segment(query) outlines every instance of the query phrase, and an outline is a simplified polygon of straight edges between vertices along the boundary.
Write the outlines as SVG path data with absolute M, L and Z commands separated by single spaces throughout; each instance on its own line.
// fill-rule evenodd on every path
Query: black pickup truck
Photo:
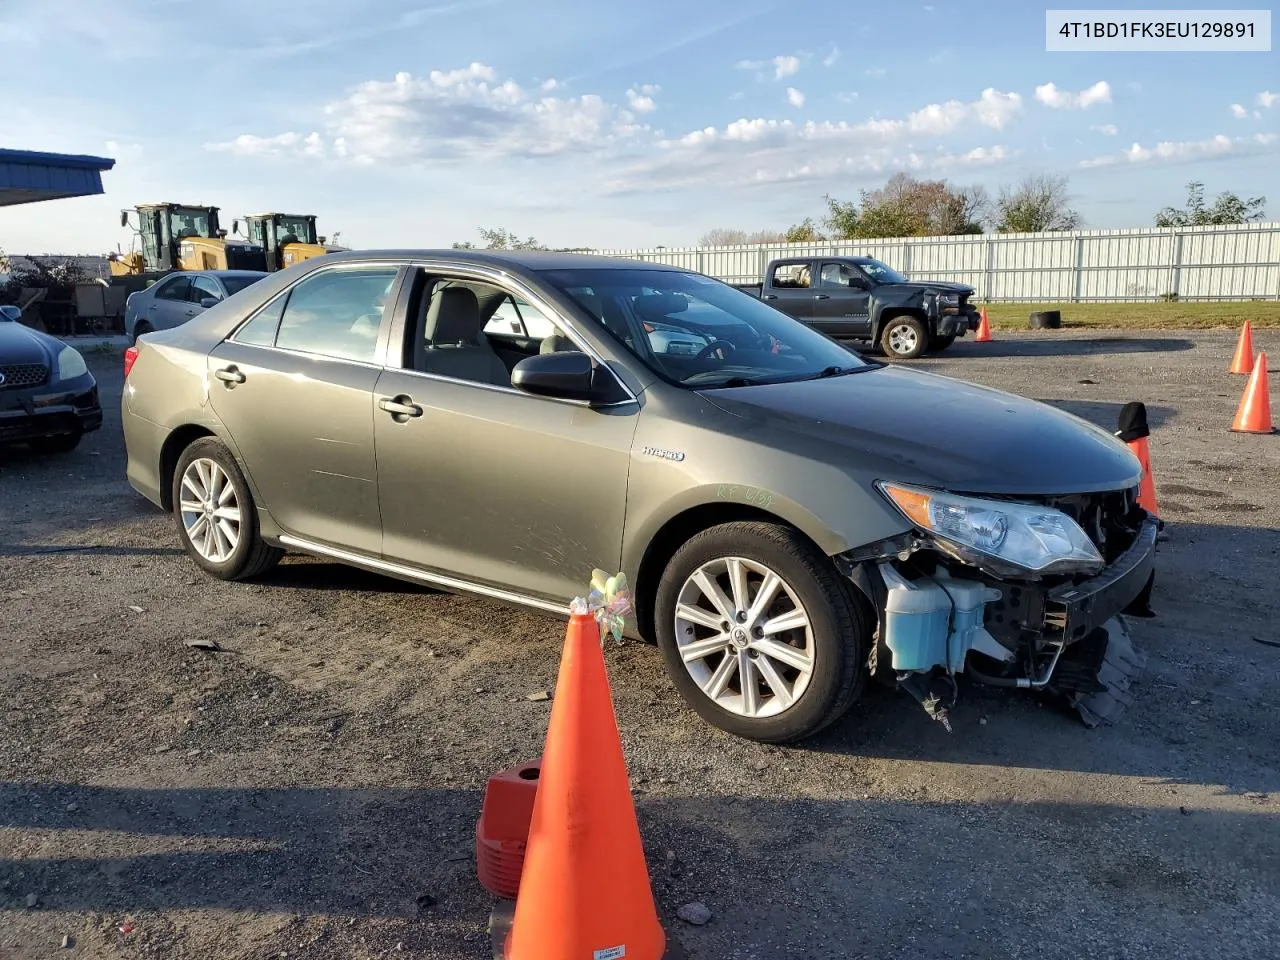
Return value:
M 880 345 L 887 356 L 897 359 L 914 359 L 927 351 L 945 350 L 958 337 L 979 326 L 979 313 L 970 301 L 975 289 L 965 285 L 941 282 L 913 281 L 872 257 L 830 257 L 779 258 L 770 262 L 762 284 L 736 285 L 798 320 L 835 338 L 864 340 Z

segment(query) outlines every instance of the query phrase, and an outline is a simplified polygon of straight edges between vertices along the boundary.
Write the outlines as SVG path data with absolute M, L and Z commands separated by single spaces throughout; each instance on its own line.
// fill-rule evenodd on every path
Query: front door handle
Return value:
M 215 377 L 229 385 L 244 383 L 247 376 L 234 366 L 215 370 Z
M 379 408 L 384 411 L 390 413 L 397 422 L 404 422 L 409 418 L 414 418 L 422 416 L 423 410 L 421 406 L 414 404 L 409 396 L 401 395 L 393 399 L 383 399 L 379 401 Z
M 830 299 L 829 295 L 823 294 L 816 294 L 815 297 L 816 300 L 823 300 Z
M 777 295 L 772 294 L 768 294 L 763 298 L 766 300 L 776 300 L 778 299 Z

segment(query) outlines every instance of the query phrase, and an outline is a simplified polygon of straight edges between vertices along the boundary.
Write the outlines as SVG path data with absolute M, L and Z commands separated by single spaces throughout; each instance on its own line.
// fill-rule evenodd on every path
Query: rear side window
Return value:
M 287 293 L 279 296 L 262 308 L 250 321 L 240 328 L 232 338 L 235 342 L 259 346 L 274 346 L 277 331 L 288 297 Z
M 774 288 L 789 289 L 805 289 L 811 287 L 810 268 L 807 263 L 783 263 L 775 267 L 771 281 Z
M 275 341 L 277 347 L 339 359 L 370 363 L 376 359 L 377 339 L 392 288 L 398 272 L 396 267 L 360 269 L 330 270 L 311 276 L 293 288 L 284 307 Z
M 191 283 L 190 277 L 178 277 L 159 286 L 156 290 L 154 296 L 159 299 L 179 301 L 187 301 Z

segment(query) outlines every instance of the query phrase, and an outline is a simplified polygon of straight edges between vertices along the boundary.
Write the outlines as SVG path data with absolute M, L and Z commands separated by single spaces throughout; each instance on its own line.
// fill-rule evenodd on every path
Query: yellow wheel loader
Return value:
M 130 227 L 130 213 L 137 216 L 136 232 L 141 239 L 141 251 L 109 255 L 109 271 L 114 278 L 150 274 L 163 274 L 177 270 L 267 270 L 267 258 L 263 247 L 249 242 L 227 239 L 227 232 L 219 227 L 217 207 L 163 203 L 139 205 L 134 211 L 124 210 L 121 214 L 121 227 Z
M 244 218 L 249 242 L 264 249 L 267 270 L 273 271 L 285 269 L 297 263 L 344 248 L 326 243 L 326 238 L 317 236 L 315 215 L 296 215 L 277 213 L 250 214 Z M 239 234 L 239 220 L 233 223 L 233 234 Z

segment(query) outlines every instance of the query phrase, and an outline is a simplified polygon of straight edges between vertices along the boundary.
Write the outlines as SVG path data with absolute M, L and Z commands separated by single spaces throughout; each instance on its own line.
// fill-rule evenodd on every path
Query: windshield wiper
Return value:
M 760 381 L 755 379 L 743 377 L 733 377 L 720 384 L 721 387 L 731 388 L 740 387 L 746 387 L 759 385 Z

